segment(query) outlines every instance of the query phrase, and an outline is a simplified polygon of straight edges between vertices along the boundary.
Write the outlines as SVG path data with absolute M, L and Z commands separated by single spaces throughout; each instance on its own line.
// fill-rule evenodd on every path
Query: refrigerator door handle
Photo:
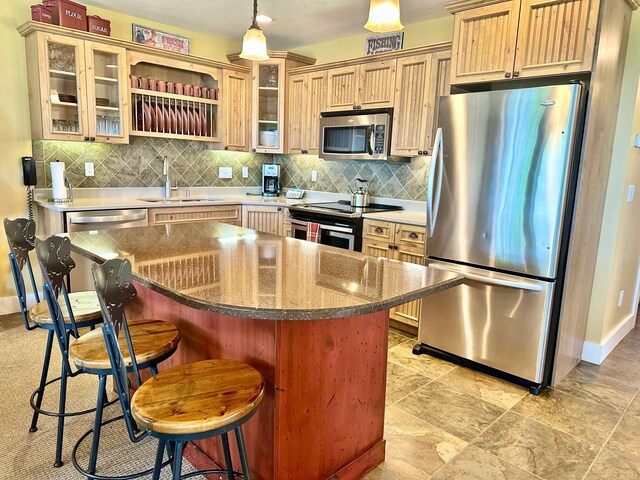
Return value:
M 429 173 L 427 196 L 427 219 L 428 237 L 433 236 L 436 221 L 439 208 L 443 177 L 443 136 L 442 129 L 438 128 L 436 132 Z
M 457 273 L 462 275 L 467 279 L 490 285 L 494 285 L 507 287 L 530 291 L 541 292 L 543 289 L 542 285 L 538 283 L 525 280 L 516 281 L 503 278 L 493 278 L 486 276 L 467 272 L 462 269 L 457 269 L 446 264 L 441 264 L 434 262 L 429 262 L 428 267 L 440 270 Z

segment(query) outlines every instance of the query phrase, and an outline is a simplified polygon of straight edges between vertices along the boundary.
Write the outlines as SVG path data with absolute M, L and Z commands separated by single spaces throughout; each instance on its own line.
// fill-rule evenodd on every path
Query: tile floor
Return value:
M 640 479 L 640 326 L 629 334 L 600 367 L 582 362 L 554 389 L 547 389 L 537 397 L 530 394 L 526 389 L 426 355 L 415 356 L 410 352 L 416 340 L 396 332 L 390 332 L 386 417 L 385 421 L 386 461 L 366 476 L 365 480 L 463 480 L 467 479 L 490 480 L 496 479 L 515 480 L 541 479 L 552 480 Z

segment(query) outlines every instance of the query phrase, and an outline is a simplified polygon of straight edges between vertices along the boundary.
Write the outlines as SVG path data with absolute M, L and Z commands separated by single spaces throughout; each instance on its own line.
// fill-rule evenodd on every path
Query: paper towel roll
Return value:
M 68 199 L 68 191 L 65 185 L 65 163 L 63 162 L 56 161 L 50 163 L 51 170 L 52 186 L 52 196 L 54 200 L 64 200 Z

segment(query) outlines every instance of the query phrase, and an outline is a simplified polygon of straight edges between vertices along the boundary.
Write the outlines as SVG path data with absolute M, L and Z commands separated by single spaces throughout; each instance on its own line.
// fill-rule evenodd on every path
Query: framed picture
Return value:
M 189 54 L 190 42 L 190 38 L 179 35 L 170 33 L 136 24 L 132 24 L 132 41 L 138 43 L 157 48 L 179 52 L 180 53 Z
M 372 55 L 397 50 L 401 50 L 403 46 L 404 32 L 399 32 L 395 33 L 392 33 L 368 37 L 366 41 L 366 55 Z

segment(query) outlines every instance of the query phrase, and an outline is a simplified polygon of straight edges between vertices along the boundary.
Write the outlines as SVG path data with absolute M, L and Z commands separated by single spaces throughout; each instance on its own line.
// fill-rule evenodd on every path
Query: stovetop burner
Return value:
M 359 218 L 363 214 L 387 211 L 402 210 L 402 207 L 393 205 L 378 204 L 372 203 L 366 207 L 357 207 L 351 206 L 349 201 L 342 200 L 337 202 L 333 202 L 312 204 L 301 204 L 290 207 L 290 210 L 301 212 L 318 213 L 328 215 L 343 216 L 351 218 Z

